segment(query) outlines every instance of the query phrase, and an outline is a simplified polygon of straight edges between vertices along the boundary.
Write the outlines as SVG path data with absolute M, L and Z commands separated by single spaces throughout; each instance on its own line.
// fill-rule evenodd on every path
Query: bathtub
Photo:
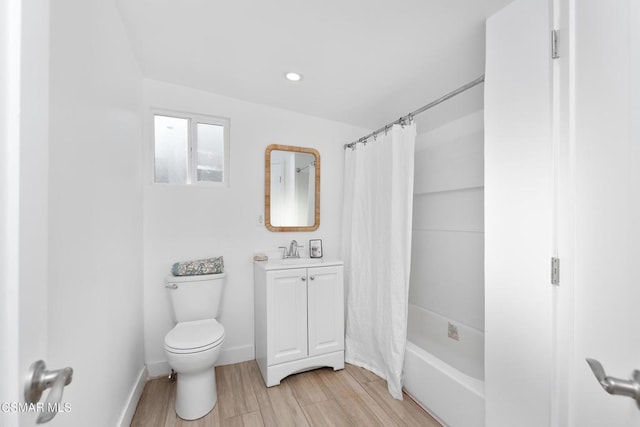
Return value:
M 410 304 L 409 309 L 408 338 L 404 367 L 404 389 L 414 400 L 446 426 L 455 427 L 485 427 L 484 378 L 484 335 L 481 331 L 456 323 L 437 314 Z M 454 340 L 448 337 L 449 323 L 456 327 L 459 340 Z

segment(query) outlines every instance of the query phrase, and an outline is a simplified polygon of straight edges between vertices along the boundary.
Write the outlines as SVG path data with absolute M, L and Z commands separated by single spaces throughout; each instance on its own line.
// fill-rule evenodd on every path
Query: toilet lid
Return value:
M 209 347 L 214 346 L 224 338 L 224 327 L 214 319 L 201 320 L 178 323 L 165 337 L 165 345 L 176 350 L 196 350 L 203 347 Z

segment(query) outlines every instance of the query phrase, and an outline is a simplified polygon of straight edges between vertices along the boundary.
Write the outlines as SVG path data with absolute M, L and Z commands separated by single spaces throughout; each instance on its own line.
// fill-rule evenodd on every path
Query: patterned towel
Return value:
M 224 268 L 223 257 L 219 257 L 178 263 L 178 261 L 172 265 L 172 274 L 175 276 L 201 275 L 206 274 L 218 274 L 223 272 Z

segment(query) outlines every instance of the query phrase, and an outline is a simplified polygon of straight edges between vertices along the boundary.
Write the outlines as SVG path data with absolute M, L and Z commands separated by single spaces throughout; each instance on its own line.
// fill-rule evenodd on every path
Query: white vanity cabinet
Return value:
M 267 386 L 278 385 L 282 379 L 291 374 L 310 369 L 327 366 L 333 367 L 335 371 L 344 368 L 344 300 L 343 267 L 342 262 L 338 261 L 333 262 L 327 261 L 312 263 L 299 260 L 297 264 L 287 264 L 283 262 L 254 262 L 255 349 L 257 362 Z

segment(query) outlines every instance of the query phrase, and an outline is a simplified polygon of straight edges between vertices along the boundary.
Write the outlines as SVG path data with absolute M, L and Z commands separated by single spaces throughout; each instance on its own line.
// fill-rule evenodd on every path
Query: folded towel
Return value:
M 175 276 L 200 275 L 207 274 L 218 274 L 223 272 L 224 268 L 223 257 L 218 257 L 199 260 L 177 263 L 179 262 L 174 263 L 172 267 L 172 274 Z

